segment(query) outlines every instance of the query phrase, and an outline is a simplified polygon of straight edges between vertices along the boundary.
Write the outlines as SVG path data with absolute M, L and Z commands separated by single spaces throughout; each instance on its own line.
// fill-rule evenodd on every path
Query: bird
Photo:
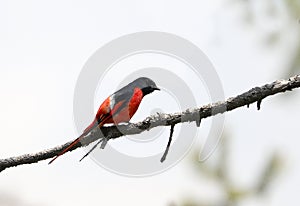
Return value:
M 106 98 L 100 106 L 96 114 L 94 119 L 90 125 L 85 129 L 81 135 L 77 138 L 66 148 L 54 157 L 48 164 L 50 164 L 60 156 L 64 154 L 73 148 L 81 139 L 92 131 L 95 127 L 101 128 L 105 124 L 112 123 L 116 125 L 124 122 L 129 122 L 130 120 L 136 112 L 143 98 L 156 90 L 160 90 L 156 85 L 154 81 L 149 78 L 145 77 L 140 77 L 120 89 Z

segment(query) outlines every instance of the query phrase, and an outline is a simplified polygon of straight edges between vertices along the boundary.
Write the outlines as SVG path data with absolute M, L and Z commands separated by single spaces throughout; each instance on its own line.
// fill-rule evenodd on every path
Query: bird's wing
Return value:
M 126 107 L 127 107 L 131 99 L 134 94 L 134 89 L 123 88 L 119 90 L 118 91 L 111 95 L 111 113 L 112 117 L 113 117 L 119 114 L 120 111 Z

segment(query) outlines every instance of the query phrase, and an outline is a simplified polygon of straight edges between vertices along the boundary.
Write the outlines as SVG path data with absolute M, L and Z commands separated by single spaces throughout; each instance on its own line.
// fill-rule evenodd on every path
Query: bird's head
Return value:
M 144 96 L 151 93 L 156 90 L 160 90 L 156 85 L 154 81 L 149 78 L 145 77 L 141 77 L 132 82 L 142 90 Z

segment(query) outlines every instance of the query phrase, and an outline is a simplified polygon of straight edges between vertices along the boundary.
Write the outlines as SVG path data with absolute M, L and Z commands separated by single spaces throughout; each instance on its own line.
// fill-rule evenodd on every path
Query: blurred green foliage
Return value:
M 289 17 L 291 21 L 297 20 L 298 24 L 298 36 L 296 40 L 295 39 L 295 44 L 296 48 L 295 53 L 291 58 L 290 63 L 290 67 L 288 71 L 287 75 L 293 75 L 297 74 L 300 70 L 300 36 L 299 32 L 300 22 L 300 1 L 298 0 L 283 0 L 283 1 L 285 4 L 288 11 L 287 14 L 289 14 Z
M 300 14 L 300 1 L 298 0 L 284 0 L 283 3 L 285 3 L 287 7 L 289 10 L 289 14 L 295 18 L 299 18 Z
M 206 160 L 206 162 L 199 162 L 198 152 L 194 152 L 191 159 L 192 167 L 196 169 L 199 175 L 212 179 L 219 184 L 225 195 L 225 199 L 221 202 L 217 202 L 220 200 L 213 200 L 209 203 L 196 201 L 192 199 L 186 199 L 180 205 L 172 204 L 169 206 L 231 206 L 238 205 L 240 201 L 250 197 L 260 196 L 264 194 L 282 167 L 282 158 L 275 152 L 271 156 L 269 160 L 260 173 L 258 180 L 255 184 L 246 188 L 242 187 L 238 187 L 230 180 L 229 176 L 230 168 L 228 168 L 230 162 L 228 156 L 229 158 L 229 137 L 224 135 L 222 139 L 221 145 L 219 146 L 217 151 L 215 151 L 214 155 L 217 155 L 217 163 L 213 167 L 210 163 L 211 159 Z
M 252 0 L 232 0 L 229 2 L 233 2 L 239 4 L 243 10 L 242 14 L 242 18 L 246 24 L 252 25 L 254 30 L 255 28 L 266 35 L 265 41 L 266 45 L 270 47 L 270 49 L 275 49 L 281 50 L 284 48 L 282 46 L 290 45 L 286 54 L 282 56 L 282 60 L 287 63 L 288 68 L 284 69 L 282 77 L 287 77 L 295 75 L 299 73 L 300 69 L 300 0 L 270 0 L 266 1 Z

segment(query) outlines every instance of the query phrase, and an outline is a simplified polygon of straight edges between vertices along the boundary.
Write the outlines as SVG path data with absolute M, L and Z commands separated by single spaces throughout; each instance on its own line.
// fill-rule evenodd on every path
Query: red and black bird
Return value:
M 95 128 L 97 127 L 101 128 L 104 124 L 110 123 L 117 124 L 123 122 L 129 122 L 130 120 L 137 110 L 144 96 L 149 94 L 156 90 L 160 90 L 156 85 L 154 81 L 148 78 L 144 77 L 140 77 L 122 88 L 111 95 L 105 99 L 103 103 L 101 104 L 93 121 L 83 132 L 80 136 L 73 141 L 70 145 L 49 162 L 50 165 L 54 160 L 68 151 L 81 140 L 81 139 L 89 133 Z

